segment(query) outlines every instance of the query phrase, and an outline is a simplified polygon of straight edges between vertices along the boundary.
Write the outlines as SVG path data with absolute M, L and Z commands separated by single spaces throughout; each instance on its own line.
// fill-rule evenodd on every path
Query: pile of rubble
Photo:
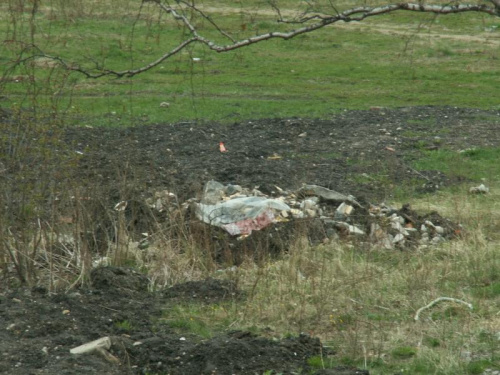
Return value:
M 250 189 L 235 185 L 224 185 L 212 180 L 206 183 L 201 199 L 191 199 L 180 206 L 185 209 L 192 208 L 197 219 L 211 226 L 218 227 L 239 240 L 252 236 L 252 232 L 289 222 L 320 222 L 322 229 L 322 243 L 339 239 L 354 239 L 387 249 L 414 247 L 424 247 L 437 244 L 455 237 L 461 233 L 461 226 L 442 217 L 436 211 L 421 216 L 407 204 L 399 209 L 383 204 L 377 205 L 360 201 L 350 195 L 345 195 L 321 186 L 305 185 L 295 191 L 288 191 L 276 186 L 267 195 L 257 188 Z M 174 202 L 179 206 L 175 199 L 175 195 L 169 192 L 161 192 L 147 202 L 150 207 L 157 210 L 164 210 Z

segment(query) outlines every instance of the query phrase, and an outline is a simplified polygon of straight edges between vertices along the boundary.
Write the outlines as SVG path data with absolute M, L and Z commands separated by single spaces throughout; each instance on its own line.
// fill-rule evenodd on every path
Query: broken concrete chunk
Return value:
M 427 220 L 423 223 L 428 227 L 430 228 L 434 228 L 435 226 L 431 221 Z
M 305 213 L 308 217 L 312 218 L 316 217 L 317 214 L 315 210 L 311 209 L 307 209 L 303 211 L 305 212 Z
M 221 201 L 224 195 L 224 185 L 214 180 L 209 180 L 204 188 L 203 195 L 201 201 L 202 204 L 213 205 Z
M 403 234 L 399 233 L 395 235 L 392 241 L 394 243 L 399 243 L 403 241 L 404 241 L 405 238 Z
M 305 215 L 303 211 L 296 209 L 291 209 L 290 211 L 292 215 L 293 218 L 300 219 L 305 217 Z
M 237 193 L 241 193 L 243 190 L 243 189 L 240 185 L 236 185 L 228 184 L 225 188 L 225 194 L 229 196 L 230 196 Z
M 301 202 L 300 207 L 301 209 L 306 210 L 314 209 L 316 207 L 317 203 L 315 200 L 311 199 L 305 199 L 305 200 Z M 314 196 L 313 198 L 315 198 Z
M 101 338 L 74 348 L 70 350 L 71 355 L 72 354 L 84 354 L 93 352 L 97 350 L 98 349 L 102 349 L 109 350 L 111 347 L 111 341 L 110 337 L 106 336 Z
M 391 223 L 392 222 L 396 222 L 402 224 L 400 225 L 404 225 L 405 221 L 403 217 L 399 216 L 395 213 L 390 216 Z
M 440 234 L 444 234 L 444 228 L 440 226 L 434 226 L 434 229 L 436 233 Z
M 364 231 L 353 225 L 349 225 L 349 232 L 350 234 L 359 235 L 365 235 L 366 233 Z
M 391 228 L 397 231 L 403 235 L 406 236 L 410 235 L 407 229 L 408 228 L 403 227 L 403 225 L 399 222 L 401 221 L 392 221 L 391 224 Z
M 480 184 L 480 185 L 476 187 L 472 187 L 469 189 L 469 193 L 476 194 L 485 194 L 489 193 L 489 188 L 484 185 L 485 184 Z
M 326 188 L 321 186 L 313 185 L 305 185 L 299 189 L 298 194 L 302 194 L 308 196 L 312 195 L 317 196 L 323 199 L 332 201 L 340 203 L 346 201 L 350 201 L 353 199 L 348 196 Z
M 354 209 L 353 206 L 349 205 L 344 202 L 339 205 L 334 214 L 334 218 L 337 220 L 344 220 L 352 213 Z
M 400 222 L 398 221 L 391 221 L 391 227 L 396 230 L 400 232 L 402 232 L 404 229 Z
M 335 224 L 337 227 L 348 231 L 349 234 L 354 235 L 364 235 L 366 234 L 364 231 L 357 227 L 344 222 L 335 222 Z

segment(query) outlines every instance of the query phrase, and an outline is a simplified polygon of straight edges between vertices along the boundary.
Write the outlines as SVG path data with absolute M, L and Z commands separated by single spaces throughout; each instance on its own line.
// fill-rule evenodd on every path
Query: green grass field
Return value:
M 108 78 L 93 80 L 76 73 L 68 75 L 53 62 L 40 59 L 9 72 L 2 87 L 5 98 L 0 103 L 4 107 L 28 107 L 36 104 L 69 116 L 68 123 L 93 125 L 132 124 L 139 122 L 173 122 L 195 119 L 200 120 L 235 121 L 240 119 L 297 116 L 323 118 L 342 109 L 364 109 L 374 106 L 452 105 L 466 107 L 499 108 L 498 91 L 500 71 L 500 22 L 498 18 L 475 14 L 438 16 L 399 12 L 358 23 L 338 24 L 287 41 L 279 40 L 267 41 L 227 53 L 217 54 L 200 45 L 194 45 L 148 72 L 132 78 Z M 89 69 L 97 66 L 119 70 L 139 67 L 159 57 L 186 37 L 186 31 L 151 5 L 144 7 L 139 15 L 139 1 L 118 2 L 109 0 L 102 2 L 72 0 L 68 2 L 56 1 L 42 5 L 34 20 L 33 42 L 47 54 L 59 56 Z M 276 17 L 265 2 L 223 3 L 205 0 L 203 7 L 226 30 L 239 39 L 269 31 L 293 28 L 275 23 Z M 29 22 L 31 15 L 27 7 L 23 12 L 9 13 L 6 4 L 0 6 L 0 33 L 5 37 L 0 49 L 0 65 L 3 71 L 31 41 Z M 202 34 L 224 42 L 207 22 L 198 21 L 196 25 Z M 293 2 L 282 2 L 285 15 L 293 9 Z M 169 108 L 159 106 L 162 102 L 170 103 Z M 355 4 L 347 2 L 342 7 Z

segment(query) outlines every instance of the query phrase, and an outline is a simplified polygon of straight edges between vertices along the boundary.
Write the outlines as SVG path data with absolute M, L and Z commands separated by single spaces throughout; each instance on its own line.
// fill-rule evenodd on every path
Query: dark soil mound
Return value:
M 241 297 L 241 293 L 237 288 L 235 283 L 228 281 L 209 278 L 201 281 L 192 281 L 174 285 L 173 287 L 169 288 L 164 291 L 164 296 L 173 299 L 187 301 L 198 301 L 210 303 L 214 303 L 229 299 L 233 299 Z
M 91 275 L 91 281 L 94 288 L 105 291 L 112 289 L 123 292 L 125 291 L 134 292 L 143 292 L 147 291 L 149 280 L 145 275 L 141 274 L 134 270 L 125 268 L 106 266 L 108 267 L 99 267 L 92 270 Z
M 319 340 L 304 336 L 276 341 L 261 337 L 255 336 L 250 333 L 237 331 L 207 340 L 194 345 L 188 343 L 179 345 L 179 339 L 175 342 L 168 342 L 156 340 L 146 340 L 139 345 L 128 348 L 128 354 L 143 363 L 149 363 L 148 371 L 157 372 L 167 372 L 173 375 L 233 374 L 249 375 L 260 374 L 269 370 L 274 370 L 278 373 L 289 374 L 305 366 L 307 358 L 321 353 L 322 347 Z M 167 358 L 166 353 L 170 353 Z
M 78 375 L 83 374 L 145 374 L 168 373 L 174 375 L 229 374 L 248 375 L 260 374 L 270 370 L 285 374 L 291 374 L 307 367 L 307 358 L 325 353 L 319 340 L 306 336 L 301 336 L 279 340 L 262 337 L 239 331 L 225 333 L 207 340 L 188 334 L 175 333 L 157 320 L 172 303 L 201 301 L 205 303 L 216 302 L 241 295 L 234 284 L 213 279 L 180 284 L 162 293 L 150 293 L 144 276 L 131 270 L 113 267 L 103 267 L 93 270 L 92 277 L 94 289 L 82 289 L 66 294 L 50 295 L 44 288 L 22 289 L 0 295 L 0 321 L 4 323 L 0 330 L 0 373 L 12 375 L 41 374 L 51 375 L 56 374 Z M 78 355 L 70 354 L 70 349 L 106 336 L 111 338 L 112 345 L 108 352 L 120 362 L 113 363 L 98 353 Z

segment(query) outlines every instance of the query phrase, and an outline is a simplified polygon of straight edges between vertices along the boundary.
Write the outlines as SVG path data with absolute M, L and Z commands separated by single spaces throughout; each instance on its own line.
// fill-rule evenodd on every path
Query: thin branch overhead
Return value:
M 208 15 L 191 2 L 176 0 L 175 5 L 159 0 L 142 0 L 143 3 L 154 3 L 164 12 L 185 26 L 189 34 L 184 41 L 155 60 L 135 69 L 119 70 L 102 69 L 98 71 L 94 70 L 88 70 L 60 58 L 41 53 L 31 58 L 44 57 L 57 61 L 66 69 L 84 74 L 87 78 L 99 78 L 104 76 L 131 77 L 152 69 L 194 43 L 201 43 L 211 50 L 220 53 L 227 52 L 267 40 L 274 39 L 291 39 L 299 35 L 312 32 L 338 22 L 360 22 L 367 18 L 399 11 L 430 13 L 441 15 L 469 12 L 478 12 L 500 17 L 500 0 L 491 0 L 492 6 L 484 4 L 469 4 L 437 5 L 417 3 L 403 3 L 389 4 L 375 7 L 365 6 L 356 7 L 340 12 L 330 2 L 332 14 L 303 14 L 299 17 L 288 20 L 284 18 L 275 3 L 271 2 L 272 7 L 278 16 L 278 22 L 285 24 L 294 24 L 300 27 L 282 32 L 270 32 L 244 39 L 236 40 L 227 32 L 220 28 L 218 24 Z M 219 44 L 201 34 L 195 25 L 186 15 L 186 10 L 192 10 L 200 17 L 208 21 L 220 35 L 229 40 L 229 44 Z

